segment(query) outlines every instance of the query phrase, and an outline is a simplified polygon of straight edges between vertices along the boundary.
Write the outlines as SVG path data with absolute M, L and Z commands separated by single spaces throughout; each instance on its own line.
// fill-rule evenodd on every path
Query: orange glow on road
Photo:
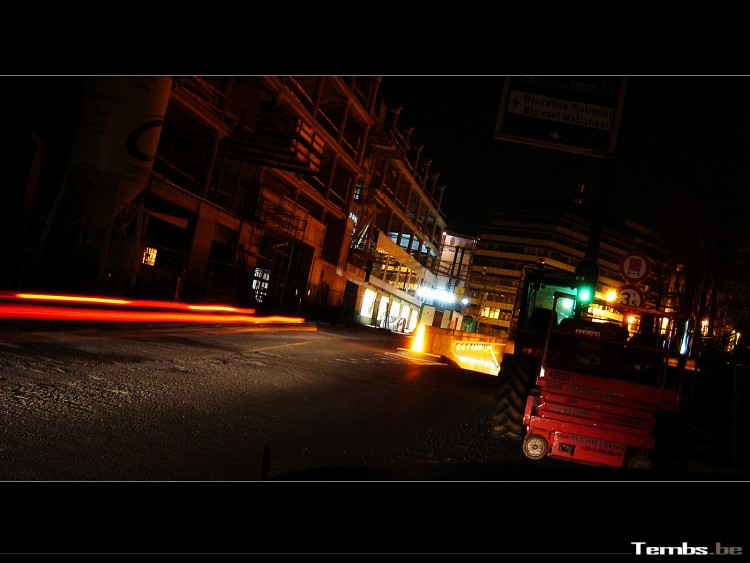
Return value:
M 268 316 L 263 317 L 253 316 L 256 310 L 216 304 L 196 305 L 176 302 L 149 300 L 133 300 L 87 296 L 0 292 L 0 300 L 6 300 L 6 303 L 0 302 L 0 319 L 52 320 L 110 322 L 147 322 L 245 324 L 281 323 L 296 324 L 306 322 L 302 317 Z

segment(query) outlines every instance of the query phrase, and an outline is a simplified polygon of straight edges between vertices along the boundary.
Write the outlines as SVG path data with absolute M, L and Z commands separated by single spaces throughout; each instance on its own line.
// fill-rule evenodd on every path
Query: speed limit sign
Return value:
M 642 306 L 644 301 L 644 297 L 638 286 L 627 284 L 620 287 L 619 290 L 617 300 L 620 304 L 629 306 L 638 307 Z

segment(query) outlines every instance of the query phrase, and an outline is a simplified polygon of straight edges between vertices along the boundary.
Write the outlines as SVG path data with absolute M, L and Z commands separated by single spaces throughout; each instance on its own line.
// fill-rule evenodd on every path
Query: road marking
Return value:
M 423 358 L 416 357 L 405 354 L 394 352 L 386 352 L 388 355 L 396 357 L 402 360 L 406 360 L 412 363 L 423 365 L 446 365 L 444 362 Z
M 368 364 L 379 363 L 392 363 L 396 361 L 400 363 L 405 362 L 422 365 L 446 365 L 445 363 L 433 360 L 415 357 L 395 352 L 383 352 L 374 355 L 368 358 L 358 358 L 350 357 L 344 358 L 340 357 L 335 359 L 335 361 L 357 364 L 362 363 Z

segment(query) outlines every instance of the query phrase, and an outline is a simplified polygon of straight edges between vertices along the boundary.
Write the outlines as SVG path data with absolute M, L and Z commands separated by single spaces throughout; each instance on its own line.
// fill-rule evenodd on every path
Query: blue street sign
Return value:
M 495 133 L 496 139 L 509 141 L 606 158 L 613 157 L 622 109 L 622 103 L 627 82 L 627 77 L 507 77 L 505 83 Z

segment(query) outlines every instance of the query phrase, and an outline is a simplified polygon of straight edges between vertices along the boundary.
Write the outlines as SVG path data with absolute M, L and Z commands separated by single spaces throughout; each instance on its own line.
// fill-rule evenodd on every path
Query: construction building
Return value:
M 12 149 L 1 167 L 13 183 L 1 207 L 9 264 L 1 282 L 7 289 L 39 289 L 202 303 L 223 303 L 255 308 L 259 314 L 282 314 L 381 326 L 404 331 L 413 330 L 422 302 L 416 292 L 422 284 L 435 285 L 445 222 L 440 206 L 444 189 L 421 146 L 410 145 L 411 130 L 398 127 L 399 108 L 389 108 L 379 94 L 380 77 L 292 76 L 3 78 L 3 116 L 3 148 Z M 56 116 L 42 119 L 41 111 Z

